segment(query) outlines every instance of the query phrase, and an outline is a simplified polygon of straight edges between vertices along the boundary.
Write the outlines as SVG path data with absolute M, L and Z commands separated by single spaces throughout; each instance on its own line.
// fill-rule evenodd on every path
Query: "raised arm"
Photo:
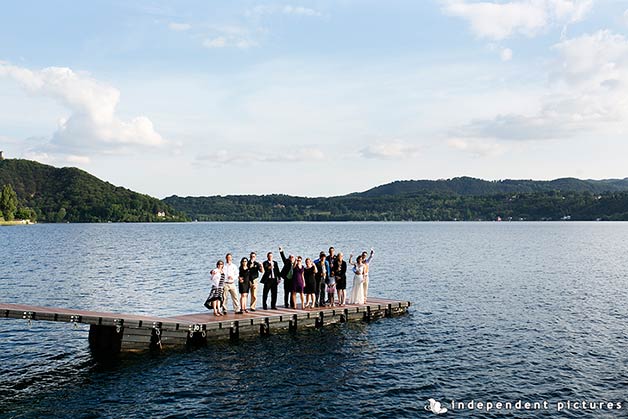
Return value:
M 353 256 L 351 253 L 348 261 L 348 264 L 355 266 L 357 264 L 353 262 L 352 263 L 352 258 Z
M 280 245 L 279 247 L 280 255 L 284 264 L 284 265 L 288 263 L 289 261 L 289 260 L 285 255 L 282 247 Z
M 368 259 L 366 261 L 367 264 L 370 263 L 374 256 L 374 250 L 375 249 L 371 248 L 370 255 Z

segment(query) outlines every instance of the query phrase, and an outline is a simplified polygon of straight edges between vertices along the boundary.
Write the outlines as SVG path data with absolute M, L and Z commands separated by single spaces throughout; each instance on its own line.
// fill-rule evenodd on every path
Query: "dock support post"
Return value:
M 234 321 L 231 326 L 229 332 L 230 341 L 235 342 L 239 340 L 239 321 Z
M 153 328 L 151 332 L 151 337 L 149 347 L 152 350 L 161 350 L 162 348 L 161 335 L 161 326 L 162 326 L 161 322 L 154 322 L 153 324 Z
M 340 323 L 344 323 L 348 322 L 348 309 L 344 309 L 343 312 L 344 313 L 340 315 Z
M 372 315 L 370 306 L 366 306 L 366 312 L 365 310 L 363 320 L 367 322 L 370 322 L 372 319 Z
M 321 311 L 315 321 L 315 326 L 318 330 L 319 329 L 323 328 L 324 320 L 324 312 Z
M 269 336 L 270 334 L 270 330 L 269 319 L 267 318 L 265 318 L 263 323 L 260 324 L 260 336 Z
M 93 354 L 98 357 L 105 357 L 115 355 L 120 352 L 124 328 L 121 326 L 90 325 L 89 336 L 89 345 Z
M 389 303 L 387 306 L 387 308 L 385 310 L 385 317 L 392 317 L 392 304 Z
M 298 326 L 297 316 L 295 313 L 289 323 L 289 331 L 292 333 L 296 333 L 297 331 L 297 324 Z

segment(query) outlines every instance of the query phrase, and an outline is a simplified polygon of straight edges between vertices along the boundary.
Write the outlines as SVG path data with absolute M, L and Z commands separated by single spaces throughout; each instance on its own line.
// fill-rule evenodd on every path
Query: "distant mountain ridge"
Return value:
M 164 201 L 176 209 L 199 221 L 387 221 L 412 220 L 416 221 L 477 220 L 628 220 L 628 179 L 588 180 L 566 178 L 549 181 L 517 180 L 489 181 L 468 177 L 460 177 L 447 180 L 398 181 L 376 187 L 360 193 L 354 193 L 342 196 L 312 198 L 284 195 L 238 195 L 195 197 L 168 196 Z
M 17 194 L 19 206 L 33 209 L 39 221 L 50 222 L 120 222 L 185 221 L 191 219 L 202 221 L 391 221 L 408 220 L 419 221 L 474 220 L 628 220 L 628 179 L 585 180 L 565 178 L 548 181 L 520 180 L 487 181 L 469 177 L 461 177 L 445 180 L 422 180 L 398 181 L 376 187 L 363 192 L 341 196 L 313 198 L 284 195 L 244 195 L 185 197 L 172 196 L 161 200 L 120 187 L 115 186 L 77 168 L 58 168 L 28 160 L 10 159 L 0 161 L 0 186 L 10 184 Z
M 15 190 L 20 206 L 33 209 L 37 215 L 38 222 L 138 222 L 186 220 L 185 216 L 158 199 L 110 184 L 80 169 L 67 167 L 59 168 L 28 160 L 16 159 L 0 160 L 0 187 L 8 183 Z
M 575 178 L 561 178 L 547 181 L 531 180 L 516 180 L 510 179 L 495 181 L 490 181 L 469 177 L 457 177 L 452 179 L 432 180 L 412 180 L 396 181 L 375 187 L 364 192 L 353 194 L 368 197 L 373 197 L 391 195 L 425 193 L 425 192 L 451 195 L 470 196 L 493 195 L 507 193 L 531 193 L 557 191 L 570 192 L 586 192 L 595 193 L 628 191 L 628 178 L 620 179 L 588 180 L 583 180 Z

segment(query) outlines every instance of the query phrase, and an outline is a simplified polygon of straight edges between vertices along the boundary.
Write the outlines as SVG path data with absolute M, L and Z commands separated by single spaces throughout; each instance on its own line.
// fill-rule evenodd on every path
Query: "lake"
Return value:
M 626 417 L 628 382 L 628 223 L 231 223 L 38 225 L 0 228 L 0 302 L 168 316 L 200 311 L 209 288 L 208 271 L 229 251 L 236 261 L 254 249 L 260 257 L 282 245 L 288 253 L 314 257 L 331 245 L 346 255 L 374 248 L 369 295 L 413 301 L 409 313 L 401 317 L 307 331 L 297 335 L 279 334 L 232 344 L 224 342 L 195 350 L 124 356 L 114 362 L 100 363 L 91 358 L 87 340 L 88 327 L 67 324 L 0 319 L 0 418 L 182 418 L 186 417 L 311 418 L 409 418 L 439 416 L 425 410 L 428 398 L 434 398 L 451 410 L 441 417 Z

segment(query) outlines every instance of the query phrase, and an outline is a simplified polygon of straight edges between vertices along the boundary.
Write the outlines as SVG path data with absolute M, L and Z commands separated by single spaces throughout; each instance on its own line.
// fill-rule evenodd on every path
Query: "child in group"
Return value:
M 335 307 L 335 303 L 336 283 L 335 276 L 330 274 L 327 278 L 326 283 L 327 287 L 328 305 L 331 307 Z

